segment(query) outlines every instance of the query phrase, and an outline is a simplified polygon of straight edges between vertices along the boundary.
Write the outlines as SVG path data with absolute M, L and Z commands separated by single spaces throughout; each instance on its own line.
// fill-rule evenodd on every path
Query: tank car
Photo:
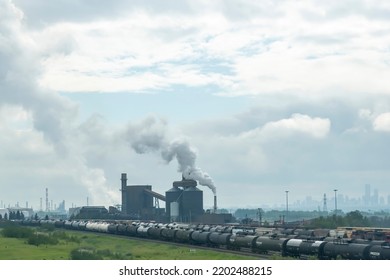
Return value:
M 260 253 L 267 254 L 271 251 L 278 252 L 282 253 L 288 240 L 287 238 L 275 238 L 264 236 L 260 236 L 260 237 L 256 239 L 255 245 L 253 249 L 254 252 Z
M 227 233 L 222 233 L 215 231 L 216 232 L 211 232 L 209 236 L 209 241 L 210 245 L 215 247 L 224 246 L 228 246 L 230 241 L 231 235 L 233 234 Z
M 390 246 L 372 245 L 369 251 L 369 259 L 372 260 L 390 260 Z
M 297 238 L 302 239 L 314 239 L 315 235 L 314 237 L 314 231 L 312 230 L 302 230 L 298 233 L 297 234 Z
M 213 228 L 209 225 L 204 225 L 202 229 L 202 231 L 210 231 L 211 228 Z
M 91 221 L 89 221 L 88 223 L 87 221 L 86 230 L 89 231 L 94 231 L 96 226 L 96 223 Z
M 256 240 L 259 236 L 250 235 L 246 235 L 232 234 L 229 241 L 229 245 L 228 247 L 235 250 L 239 250 L 242 248 L 249 248 L 251 249 L 255 248 Z
M 289 238 L 285 245 L 284 251 L 282 252 L 284 257 L 285 256 L 298 257 L 300 256 L 300 246 L 303 241 L 304 240 L 300 239 L 291 238 L 290 240 Z
M 64 226 L 65 229 L 72 229 L 72 221 L 65 221 Z
M 109 224 L 108 227 L 108 233 L 113 234 L 117 234 L 118 226 L 120 225 L 116 224 Z
M 128 227 L 127 225 L 126 231 L 126 235 L 131 236 L 137 236 L 137 228 L 140 226 L 130 225 Z
M 150 238 L 155 239 L 161 239 L 161 234 L 162 228 L 156 227 L 151 227 L 149 230 L 148 234 Z
M 194 230 L 178 230 L 176 233 L 175 237 L 175 241 L 183 243 L 189 243 L 191 239 L 191 234 L 192 234 Z
M 173 228 L 163 228 L 161 232 L 161 238 L 164 240 L 170 241 L 174 241 L 175 239 L 176 232 L 178 231 L 177 229 Z
M 298 255 L 297 253 L 296 257 L 302 258 L 304 257 L 313 256 L 320 259 L 322 258 L 323 250 L 324 247 L 327 242 L 323 241 L 303 240 L 302 241 L 299 245 Z
M 78 230 L 84 230 L 82 231 L 86 230 L 86 228 L 87 222 L 85 221 L 80 221 L 78 226 Z
M 63 228 L 64 226 L 65 221 L 61 220 L 57 220 L 56 222 L 55 220 L 55 227 L 58 228 Z
M 138 237 L 149 237 L 149 233 L 148 233 L 150 229 L 150 227 L 146 226 L 139 226 L 138 228 L 137 226 L 136 233 Z
M 207 231 L 206 232 L 198 231 L 193 231 L 190 237 L 191 243 L 201 245 L 209 245 L 209 237 L 211 233 Z
M 79 221 L 74 221 L 72 222 L 71 223 L 71 228 L 74 230 L 78 230 L 79 226 L 80 221 L 79 223 Z
M 365 260 L 369 259 L 369 251 L 372 246 L 373 245 L 365 244 L 348 243 L 342 242 L 327 242 L 323 248 L 323 252 L 321 258 L 324 259 L 335 259 L 339 258 L 346 259 L 358 260 L 360 259 Z

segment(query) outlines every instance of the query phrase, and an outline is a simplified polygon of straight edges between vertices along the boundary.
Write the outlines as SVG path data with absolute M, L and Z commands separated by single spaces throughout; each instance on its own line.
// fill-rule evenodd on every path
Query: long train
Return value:
M 285 257 L 291 257 L 305 259 L 311 258 L 325 260 L 333 259 L 374 260 L 390 260 L 390 246 L 389 242 L 383 241 L 374 241 L 324 237 L 319 240 L 313 240 L 302 231 L 300 235 L 294 235 L 287 231 L 282 235 L 259 235 L 253 232 L 235 232 L 233 226 L 216 226 L 172 223 L 168 224 L 135 222 L 122 222 L 82 221 L 46 220 L 31 220 L 21 222 L 25 225 L 41 226 L 47 224 L 51 224 L 58 228 L 104 233 L 137 237 L 210 247 L 223 248 L 231 250 L 249 250 L 254 253 L 265 254 L 278 254 Z

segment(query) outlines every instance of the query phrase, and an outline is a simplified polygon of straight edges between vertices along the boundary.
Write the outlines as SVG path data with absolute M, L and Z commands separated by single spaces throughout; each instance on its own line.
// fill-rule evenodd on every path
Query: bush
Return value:
M 46 231 L 53 232 L 55 229 L 55 225 L 53 224 L 43 224 L 41 227 L 41 229 Z
M 5 226 L 1 233 L 4 237 L 17 238 L 28 238 L 34 234 L 34 233 L 32 229 L 19 226 L 13 224 Z
M 105 259 L 120 260 L 127 259 L 126 257 L 121 254 L 112 252 L 108 249 L 98 250 L 96 250 L 92 248 L 78 248 L 71 251 L 70 255 L 70 259 L 75 260 L 101 260 Z
M 55 245 L 59 243 L 58 239 L 53 237 L 53 236 L 42 234 L 34 234 L 30 236 L 27 241 L 28 244 L 38 246 L 43 244 L 46 245 Z
M 80 238 L 77 237 L 73 235 L 68 235 L 66 232 L 62 231 L 57 231 L 53 232 L 52 236 L 58 239 L 63 240 L 67 242 L 81 243 L 80 242 Z
M 102 260 L 103 258 L 102 256 L 97 253 L 94 249 L 82 248 L 78 248 L 73 250 L 72 250 L 70 254 L 70 259 L 73 260 Z

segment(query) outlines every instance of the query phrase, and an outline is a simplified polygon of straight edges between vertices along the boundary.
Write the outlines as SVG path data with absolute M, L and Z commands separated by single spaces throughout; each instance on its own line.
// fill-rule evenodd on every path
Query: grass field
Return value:
M 103 259 L 149 260 L 236 260 L 255 259 L 248 257 L 230 253 L 222 253 L 199 249 L 194 249 L 174 244 L 168 245 L 151 242 L 131 240 L 108 235 L 102 235 L 86 232 L 62 231 L 59 233 L 66 237 L 55 245 L 47 245 L 43 244 L 38 246 L 28 244 L 26 239 L 20 238 L 7 238 L 0 235 L 0 260 L 64 260 L 71 259 L 71 252 L 75 250 L 83 252 L 93 252 L 98 255 Z

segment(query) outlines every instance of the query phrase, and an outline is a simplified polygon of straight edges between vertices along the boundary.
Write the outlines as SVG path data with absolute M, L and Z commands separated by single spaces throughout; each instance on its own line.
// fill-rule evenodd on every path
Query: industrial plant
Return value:
M 151 185 L 128 185 L 127 173 L 122 173 L 120 179 L 121 204 L 110 206 L 108 210 L 103 206 L 90 206 L 87 199 L 87 205 L 78 207 L 72 204 L 68 211 L 65 210 L 65 201 L 61 202 L 58 207 L 49 199 L 49 193 L 48 188 L 45 188 L 45 200 L 40 197 L 40 207 L 39 211 L 33 211 L 26 202 L 26 207 L 20 207 L 18 204 L 13 207 L 3 208 L 3 202 L 0 208 L 0 218 L 9 217 L 14 213 L 20 212 L 24 218 L 30 219 L 36 216 L 39 218 L 84 219 L 125 219 L 164 222 L 209 223 L 214 224 L 229 223 L 234 221 L 232 214 L 226 213 L 217 213 L 217 198 L 215 194 L 215 190 L 213 191 L 214 201 L 214 205 L 212 209 L 205 210 L 203 200 L 203 191 L 198 188 L 198 182 L 193 179 L 186 179 L 183 175 L 181 180 L 173 182 L 171 187 L 167 187 L 165 194 L 161 194 L 154 191 Z
M 154 192 L 151 185 L 127 185 L 127 173 L 121 173 L 121 190 L 122 196 L 121 213 L 128 218 L 143 220 L 152 220 L 166 222 L 184 222 L 227 223 L 232 222 L 233 218 L 231 214 L 217 214 L 217 199 L 214 195 L 214 206 L 212 211 L 205 211 L 203 207 L 203 191 L 197 188 L 197 181 L 183 178 L 179 181 L 174 181 L 171 188 L 166 191 L 164 195 Z M 165 209 L 160 207 L 160 201 L 165 202 Z

